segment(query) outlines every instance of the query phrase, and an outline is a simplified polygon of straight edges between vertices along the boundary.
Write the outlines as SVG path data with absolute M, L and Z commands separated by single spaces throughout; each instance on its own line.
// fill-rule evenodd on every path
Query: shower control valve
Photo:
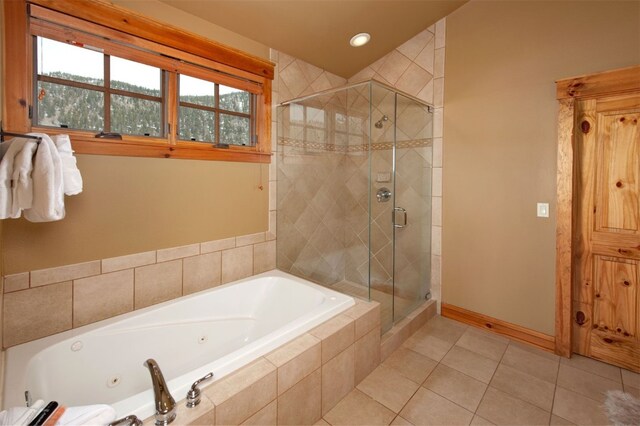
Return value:
M 391 192 L 388 188 L 384 187 L 383 187 L 379 189 L 378 190 L 376 194 L 377 202 L 381 203 L 384 202 L 388 202 L 391 197 Z
M 201 392 L 197 385 L 204 381 L 210 379 L 215 375 L 211 372 L 205 376 L 197 380 L 192 384 L 191 389 L 187 392 L 186 399 L 186 406 L 189 408 L 194 408 L 200 403 L 201 399 Z

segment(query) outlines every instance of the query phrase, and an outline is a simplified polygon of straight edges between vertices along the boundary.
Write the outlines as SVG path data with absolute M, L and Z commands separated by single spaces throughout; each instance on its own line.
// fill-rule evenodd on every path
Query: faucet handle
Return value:
M 189 408 L 193 408 L 199 404 L 201 400 L 201 392 L 197 385 L 204 381 L 210 379 L 215 375 L 211 372 L 203 377 L 197 380 L 192 384 L 191 389 L 187 392 L 186 401 L 186 406 Z

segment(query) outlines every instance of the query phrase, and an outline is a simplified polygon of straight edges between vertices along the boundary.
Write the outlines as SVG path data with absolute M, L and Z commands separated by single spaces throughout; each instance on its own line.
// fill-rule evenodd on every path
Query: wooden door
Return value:
M 573 271 L 573 352 L 636 371 L 640 371 L 640 321 L 638 315 L 640 308 L 640 298 L 638 293 L 640 258 L 640 126 L 640 94 L 575 101 L 574 141 L 575 165 L 574 196 L 576 201 L 573 248 L 574 258 Z

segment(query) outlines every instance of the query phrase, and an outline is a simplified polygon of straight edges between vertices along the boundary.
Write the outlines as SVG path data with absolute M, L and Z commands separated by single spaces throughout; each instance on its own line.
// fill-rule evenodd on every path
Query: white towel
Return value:
M 29 139 L 24 138 L 15 138 L 2 143 L 2 148 L 5 153 L 0 161 L 0 219 L 12 218 L 13 200 L 13 193 L 12 189 L 13 185 L 13 179 L 14 159 L 20 152 Z
M 23 211 L 26 219 L 32 222 L 45 222 L 59 220 L 65 217 L 64 198 L 64 188 L 62 170 L 62 164 L 56 146 L 49 136 L 45 134 L 36 134 L 42 138 L 35 155 L 34 165 L 32 174 L 33 186 L 33 195 L 32 208 Z
M 116 419 L 116 412 L 111 406 L 107 405 L 88 405 L 90 406 L 70 407 L 66 408 L 63 414 L 55 425 L 64 426 L 78 426 L 82 425 L 91 426 L 104 426 Z
M 32 207 L 33 189 L 33 184 L 31 175 L 33 170 L 33 159 L 38 145 L 36 141 L 30 139 L 24 145 L 22 149 L 14 159 L 13 170 L 12 204 L 11 215 L 12 219 L 20 217 L 22 210 L 28 209 Z
M 0 412 L 0 425 L 5 426 L 11 426 L 28 425 L 31 420 L 43 409 L 45 404 L 43 400 L 38 400 L 29 407 L 12 407 L 7 410 Z
M 75 195 L 81 193 L 83 189 L 83 180 L 77 165 L 76 158 L 74 157 L 70 139 L 68 135 L 63 134 L 55 136 L 55 143 L 61 158 L 63 170 L 64 193 L 68 196 Z

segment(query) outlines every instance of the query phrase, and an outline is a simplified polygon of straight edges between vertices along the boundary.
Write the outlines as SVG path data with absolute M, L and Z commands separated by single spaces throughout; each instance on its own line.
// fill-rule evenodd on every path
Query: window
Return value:
M 70 134 L 75 151 L 79 153 L 261 162 L 270 162 L 270 95 L 273 66 L 270 62 L 244 54 L 103 2 L 89 4 L 82 1 L 15 0 L 3 3 L 6 20 L 19 24 L 3 27 L 6 43 L 6 58 L 32 57 L 33 61 L 7 60 L 5 103 L 5 129 L 10 130 Z M 23 46 L 25 32 L 31 36 L 29 43 Z

